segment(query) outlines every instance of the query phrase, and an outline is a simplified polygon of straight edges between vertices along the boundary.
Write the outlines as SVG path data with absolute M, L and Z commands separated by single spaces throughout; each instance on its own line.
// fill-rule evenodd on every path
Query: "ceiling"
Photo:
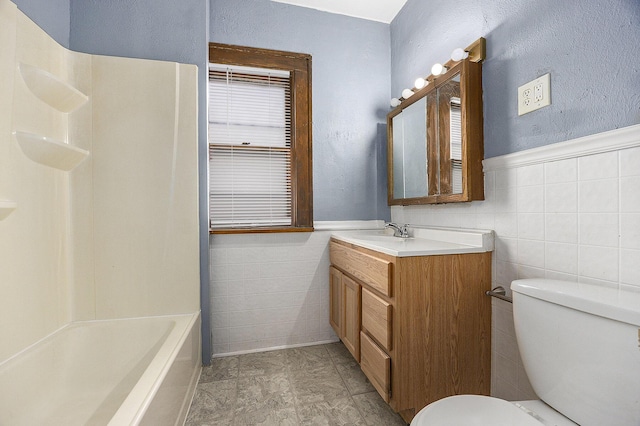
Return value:
M 408 0 L 271 0 L 273 1 L 315 9 L 332 13 L 341 14 L 386 23 L 390 23 Z

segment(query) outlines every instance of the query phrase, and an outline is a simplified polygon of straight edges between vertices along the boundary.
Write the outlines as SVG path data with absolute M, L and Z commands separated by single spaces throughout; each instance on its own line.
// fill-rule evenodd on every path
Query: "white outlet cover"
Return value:
M 520 116 L 543 107 L 551 104 L 550 91 L 550 74 L 548 73 L 523 85 L 518 88 L 518 115 Z

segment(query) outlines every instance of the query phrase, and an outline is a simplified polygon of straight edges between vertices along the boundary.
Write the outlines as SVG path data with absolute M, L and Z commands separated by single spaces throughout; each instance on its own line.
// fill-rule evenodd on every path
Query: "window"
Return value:
M 209 60 L 209 207 L 211 232 L 311 231 L 313 226 L 312 203 L 311 132 L 311 59 L 309 55 L 210 43 Z

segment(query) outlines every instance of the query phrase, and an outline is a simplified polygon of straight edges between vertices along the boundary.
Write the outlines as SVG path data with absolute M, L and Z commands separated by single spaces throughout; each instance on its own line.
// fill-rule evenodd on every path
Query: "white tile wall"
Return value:
M 215 356 L 339 340 L 328 323 L 329 311 L 329 296 L 328 291 L 329 267 L 328 243 L 332 231 L 317 231 L 313 233 L 302 233 L 215 235 L 210 238 L 211 286 L 211 319 L 213 350 Z
M 535 396 L 522 365 L 517 345 L 513 344 L 516 338 L 512 318 L 512 305 L 508 303 L 495 299 L 492 303 L 493 314 L 492 319 L 492 372 L 501 372 L 492 376 L 492 395 L 509 400 L 534 398 Z
M 511 281 L 518 278 L 542 277 L 594 283 L 603 286 L 631 286 L 640 290 L 640 147 L 623 148 L 640 144 L 640 125 L 620 130 L 625 140 L 620 149 L 610 141 L 618 138 L 617 131 L 590 137 L 588 141 L 568 141 L 573 154 L 556 154 L 559 145 L 535 149 L 537 160 L 534 165 L 528 160 L 521 166 L 506 155 L 501 166 L 485 172 L 485 201 L 472 203 L 466 209 L 453 205 L 392 207 L 392 221 L 420 225 L 495 229 L 496 241 L 493 262 L 493 284 L 503 286 L 508 289 Z M 513 330 L 511 305 L 495 299 L 493 306 L 492 394 L 511 400 L 535 398 L 521 363 Z M 545 161 L 546 149 L 551 159 Z

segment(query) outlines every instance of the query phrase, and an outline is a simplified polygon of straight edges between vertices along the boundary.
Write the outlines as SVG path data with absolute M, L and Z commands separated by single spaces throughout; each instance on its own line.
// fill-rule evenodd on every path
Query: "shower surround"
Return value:
M 110 378 L 112 385 L 95 393 L 94 409 L 64 419 L 64 424 L 80 424 L 99 418 L 101 423 L 118 420 L 118 424 L 173 424 L 185 415 L 200 368 L 197 119 L 197 68 L 193 65 L 82 54 L 62 48 L 8 0 L 0 0 L 0 161 L 0 415 L 1 424 L 29 424 L 37 415 L 42 420 L 57 418 L 55 413 L 74 397 L 73 389 L 90 389 L 101 384 L 99 368 L 110 372 L 110 361 L 100 362 L 90 349 L 106 353 L 118 347 L 131 349 L 142 343 L 133 335 L 154 329 L 145 347 L 117 365 L 122 376 Z M 25 385 L 55 391 L 58 406 L 52 406 L 40 398 L 17 398 Z M 40 368 L 45 360 L 56 366 L 66 386 L 56 385 L 55 373 L 29 381 L 29 371 Z M 169 411 L 162 401 L 179 401 Z

